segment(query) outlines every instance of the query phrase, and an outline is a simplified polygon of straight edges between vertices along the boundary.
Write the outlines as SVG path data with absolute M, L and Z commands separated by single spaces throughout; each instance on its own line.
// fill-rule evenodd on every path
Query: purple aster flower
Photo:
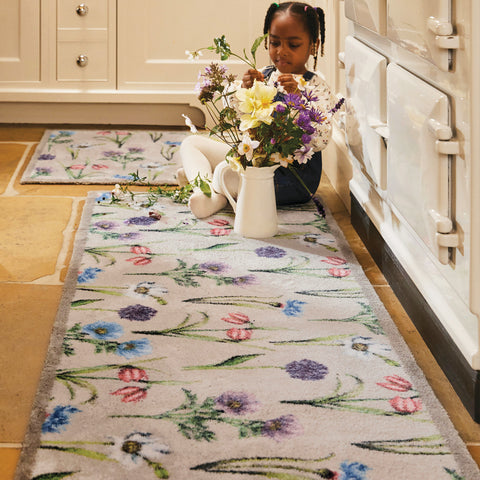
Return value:
M 238 415 L 244 415 L 256 411 L 259 407 L 259 402 L 256 401 L 253 395 L 243 392 L 235 392 L 229 391 L 224 393 L 215 399 L 218 408 L 229 414 Z
M 326 116 L 320 111 L 316 109 L 310 109 L 308 113 L 312 122 L 321 124 L 322 123 L 326 120 Z
M 148 339 L 144 339 L 136 340 L 125 342 L 119 345 L 117 349 L 116 354 L 128 359 L 145 355 L 152 353 L 152 347 Z
M 293 93 L 289 93 L 284 96 L 284 98 L 283 102 L 284 102 L 286 106 L 296 109 L 299 109 L 302 105 L 301 96 L 297 94 Z
M 262 435 L 273 439 L 277 441 L 281 441 L 283 439 L 288 437 L 300 435 L 303 433 L 303 429 L 296 419 L 293 415 L 284 415 L 275 419 L 269 420 L 265 422 L 261 430 Z
M 123 155 L 123 152 L 118 150 L 116 151 L 110 150 L 112 151 L 104 151 L 103 154 L 106 158 L 111 157 L 119 156 Z
M 45 421 L 42 426 L 42 433 L 59 433 L 66 430 L 66 426 L 70 423 L 70 418 L 72 414 L 82 411 L 77 408 L 72 406 L 64 406 L 60 405 L 55 407 L 52 413 L 48 415 Z
M 38 157 L 38 160 L 52 160 L 56 158 L 56 155 L 50 154 L 43 154 Z
M 157 312 L 157 310 L 147 306 L 137 304 L 122 308 L 118 312 L 120 318 L 126 319 L 132 321 L 147 321 L 151 319 Z
M 280 103 L 276 106 L 275 110 L 279 113 L 282 113 L 286 111 L 286 106 L 284 104 Z
M 138 232 L 128 232 L 120 235 L 119 235 L 118 239 L 121 240 L 130 241 L 128 240 L 136 239 L 140 236 Z
M 311 90 L 305 90 L 301 93 L 303 94 L 303 97 L 308 103 L 318 101 L 318 96 L 316 96 L 313 89 Z
M 260 247 L 255 250 L 255 252 L 259 257 L 276 258 L 280 258 L 285 256 L 287 252 L 283 249 L 273 246 L 268 246 L 266 247 Z
M 303 312 L 303 306 L 306 302 L 295 300 L 288 300 L 284 308 L 284 314 L 290 317 L 291 316 L 298 316 L 302 314 Z
M 313 126 L 311 122 L 312 122 L 310 116 L 307 112 L 301 112 L 296 121 L 296 124 L 301 128 L 308 134 L 312 134 L 315 132 L 315 128 Z
M 239 286 L 243 286 L 252 285 L 257 283 L 257 278 L 253 275 L 248 275 L 244 276 L 233 278 L 233 284 Z
M 127 225 L 133 225 L 148 226 L 158 221 L 158 219 L 152 216 L 143 216 L 139 217 L 133 217 L 128 219 L 123 222 Z
M 324 378 L 328 373 L 328 367 L 312 360 L 306 359 L 302 359 L 304 360 L 290 362 L 285 368 L 290 377 L 299 379 L 304 380 L 320 380 Z
M 218 262 L 207 262 L 199 265 L 200 269 L 210 273 L 219 274 L 224 272 L 228 270 L 228 266 L 226 264 Z
M 117 226 L 115 222 L 103 220 L 103 221 L 96 222 L 94 225 L 96 228 L 103 230 L 111 230 L 115 228 Z
M 303 134 L 301 138 L 302 143 L 305 144 L 309 144 L 312 138 L 311 136 L 307 134 Z

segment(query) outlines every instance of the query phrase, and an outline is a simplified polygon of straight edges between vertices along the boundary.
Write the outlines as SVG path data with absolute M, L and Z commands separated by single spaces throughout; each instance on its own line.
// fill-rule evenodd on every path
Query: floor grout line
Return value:
M 13 186 L 20 172 L 23 167 L 30 152 L 32 148 L 35 143 L 32 142 L 27 144 L 27 147 L 24 152 L 6 188 L 5 189 L 4 193 L 0 195 L 0 197 L 7 196 L 15 196 L 19 195 L 19 192 L 15 190 Z
M 67 258 L 68 256 L 69 250 L 76 233 L 75 224 L 79 214 L 80 209 L 80 205 L 84 198 L 79 198 L 75 197 L 71 199 L 73 201 L 70 218 L 65 228 L 62 233 L 63 237 L 62 246 L 58 255 L 54 273 L 37 279 L 31 282 L 33 285 L 63 285 L 64 282 L 60 278 L 62 270 L 68 266 Z

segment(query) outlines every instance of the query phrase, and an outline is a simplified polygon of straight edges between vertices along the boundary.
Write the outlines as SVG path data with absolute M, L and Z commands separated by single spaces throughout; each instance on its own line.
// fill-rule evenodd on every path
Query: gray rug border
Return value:
M 53 185 L 57 184 L 66 185 L 107 185 L 124 184 L 129 183 L 125 180 L 121 179 L 113 179 L 109 181 L 104 178 L 103 179 L 84 179 L 80 182 L 68 178 L 46 179 L 39 181 L 31 178 L 31 175 L 37 165 L 37 157 L 43 150 L 48 141 L 49 136 L 53 132 L 61 130 L 59 129 L 46 129 L 31 158 L 20 180 L 20 184 L 25 185 Z M 185 130 L 164 129 L 160 128 L 156 129 L 137 128 L 128 130 L 139 132 L 166 132 L 189 133 Z M 177 185 L 177 181 L 173 178 L 171 182 L 152 182 L 151 185 Z M 72 128 L 71 131 L 91 131 L 99 129 L 79 128 Z
M 391 317 L 366 276 L 340 228 L 329 209 L 325 206 L 320 195 L 317 195 L 325 209 L 326 218 L 331 231 L 337 240 L 337 245 L 342 255 L 349 264 L 354 277 L 362 289 L 395 351 L 398 355 L 405 370 L 409 373 L 422 400 L 438 429 L 445 439 L 457 462 L 462 474 L 466 480 L 480 480 L 480 470 L 452 423 L 447 413 L 434 393 L 424 374 L 416 362 L 409 348 Z M 102 189 L 89 192 L 86 198 L 79 227 L 75 235 L 73 251 L 60 302 L 53 327 L 45 362 L 39 382 L 33 405 L 28 427 L 14 480 L 29 480 L 35 453 L 39 445 L 41 428 L 43 421 L 42 415 L 49 399 L 49 395 L 54 383 L 56 368 L 61 358 L 62 350 L 62 340 L 65 334 L 72 299 L 76 288 L 78 271 L 88 234 L 91 216 L 96 198 L 106 191 Z
M 46 357 L 33 404 L 28 427 L 14 480 L 30 480 L 36 450 L 39 448 L 41 428 L 44 420 L 43 415 L 49 400 L 50 393 L 55 381 L 55 373 L 62 356 L 62 342 L 66 332 L 66 326 L 68 319 L 72 300 L 76 290 L 78 272 L 87 238 L 91 219 L 91 215 L 96 204 L 94 199 L 106 191 L 104 190 L 88 192 L 79 225 L 74 238 L 74 244 L 68 271 L 64 282 L 62 295 L 54 322 Z

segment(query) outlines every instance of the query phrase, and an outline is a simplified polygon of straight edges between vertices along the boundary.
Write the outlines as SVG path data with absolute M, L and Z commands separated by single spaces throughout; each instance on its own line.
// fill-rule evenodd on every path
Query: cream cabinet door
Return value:
M 123 90 L 155 90 L 160 93 L 171 94 L 192 93 L 200 69 L 218 57 L 208 52 L 197 62 L 188 61 L 185 50 L 193 51 L 213 44 L 213 38 L 225 35 L 233 51 L 240 53 L 245 48 L 249 52 L 253 40 L 262 34 L 264 17 L 271 0 L 246 0 L 239 2 L 220 0 L 185 0 L 181 2 L 170 2 L 154 0 L 118 0 L 118 51 L 117 55 L 118 69 L 118 89 Z M 246 70 L 245 65 L 234 59 L 227 62 L 233 72 L 239 74 Z M 259 66 L 268 64 L 266 52 L 262 45 L 258 50 Z
M 40 0 L 9 0 L 0 2 L 0 82 L 31 82 L 40 80 Z

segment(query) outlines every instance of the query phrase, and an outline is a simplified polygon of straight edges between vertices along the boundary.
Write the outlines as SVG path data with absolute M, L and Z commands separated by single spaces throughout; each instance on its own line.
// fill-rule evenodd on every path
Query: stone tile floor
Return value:
M 9 480 L 13 478 L 26 430 L 34 396 L 48 345 L 50 333 L 62 291 L 62 284 L 67 270 L 75 233 L 80 219 L 85 197 L 88 191 L 102 189 L 102 186 L 58 185 L 22 185 L 18 182 L 46 127 L 32 126 L 0 126 L 0 253 L 0 318 L 2 329 L 0 346 L 0 479 Z M 320 188 L 321 196 L 332 212 L 368 277 L 408 344 L 417 361 L 475 460 L 480 464 L 480 426 L 472 421 L 383 276 L 352 227 L 348 212 L 324 175 Z

